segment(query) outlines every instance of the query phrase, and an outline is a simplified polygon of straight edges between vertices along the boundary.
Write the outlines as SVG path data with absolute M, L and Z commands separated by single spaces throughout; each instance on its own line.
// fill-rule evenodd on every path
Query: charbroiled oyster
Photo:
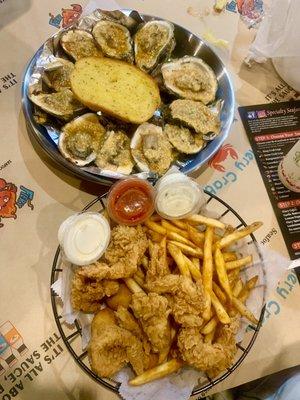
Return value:
M 70 76 L 74 68 L 74 64 L 67 60 L 61 58 L 57 58 L 53 63 L 48 64 L 43 76 L 44 81 L 48 86 L 56 91 L 60 91 L 62 89 L 67 88 L 71 88 L 70 80 Z
M 138 127 L 132 138 L 130 147 L 132 155 L 137 164 L 138 168 L 142 171 L 149 172 L 155 172 L 161 175 L 166 172 L 173 160 L 172 147 L 169 142 L 161 127 L 148 123 L 144 123 Z
M 97 152 L 102 142 L 105 132 L 105 128 L 100 123 L 96 114 L 91 113 L 87 113 L 75 119 L 64 126 L 59 137 L 58 147 L 63 156 L 74 164 L 79 166 L 83 166 L 88 164 L 95 160 Z
M 204 141 L 201 133 L 191 132 L 191 130 L 185 127 L 170 124 L 166 124 L 165 129 L 164 127 L 164 132 L 167 136 L 170 142 L 179 152 L 187 154 L 194 154 L 198 152 L 202 149 L 204 145 Z
M 170 23 L 166 21 L 155 20 L 145 23 L 138 31 L 134 37 L 135 64 L 141 69 L 148 72 L 154 69 L 159 62 L 167 59 L 170 55 L 175 47 L 174 30 L 174 26 Z
M 93 36 L 89 33 L 83 30 L 75 29 L 77 30 L 70 30 L 62 34 L 60 41 L 61 45 L 65 52 L 69 55 L 75 60 L 85 57 L 93 56 L 98 57 L 102 57 L 103 55 L 101 51 L 98 47 Z
M 129 30 L 124 26 L 118 23 L 112 21 L 106 20 L 101 20 L 95 25 L 93 29 L 93 33 L 94 37 L 102 51 L 106 56 L 118 59 L 127 61 L 133 63 L 133 57 L 132 42 Z
M 72 118 L 76 113 L 82 111 L 84 107 L 74 96 L 71 90 L 65 88 L 58 92 L 52 93 L 31 94 L 29 97 L 32 102 L 46 112 L 59 118 L 64 120 L 68 120 Z
M 220 121 L 218 115 L 211 110 L 201 102 L 190 100 L 181 100 L 179 99 L 172 102 L 169 107 L 171 119 L 179 122 L 184 125 L 193 129 L 198 133 L 205 134 L 212 132 L 218 134 L 220 130 Z
M 128 136 L 122 131 L 118 130 L 119 131 L 109 131 L 107 132 L 103 143 L 97 155 L 95 162 L 99 168 L 117 172 L 122 174 L 129 175 L 133 169 L 134 163 L 131 155 L 130 148 L 130 140 Z
M 172 93 L 183 98 L 192 100 L 201 101 L 205 104 L 207 104 L 214 101 L 218 85 L 216 77 L 213 71 L 202 59 L 194 57 L 185 57 L 165 64 L 164 63 L 161 69 L 165 87 Z

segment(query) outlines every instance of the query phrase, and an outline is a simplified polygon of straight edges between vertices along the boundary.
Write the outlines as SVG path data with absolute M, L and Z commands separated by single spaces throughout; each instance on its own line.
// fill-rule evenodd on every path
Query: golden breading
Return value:
M 117 281 L 105 280 L 99 280 L 91 278 L 81 275 L 81 271 L 87 267 L 81 267 L 76 270 L 72 282 L 71 295 L 71 299 L 72 305 L 74 310 L 82 311 L 88 313 L 93 313 L 98 311 L 101 307 L 101 299 L 105 296 L 110 296 L 114 294 L 118 291 L 119 287 L 119 283 Z
M 200 332 L 199 328 L 182 328 L 178 335 L 177 344 L 182 359 L 190 365 L 200 370 L 208 373 L 212 377 L 217 375 L 231 365 L 237 350 L 236 349 L 235 335 L 238 328 L 238 324 L 235 320 L 232 324 L 222 326 L 219 331 L 217 338 L 214 344 L 204 343 L 203 338 Z
M 149 240 L 149 248 L 150 260 L 148 265 L 146 277 L 147 281 L 152 281 L 167 274 L 169 274 L 169 270 L 168 265 L 166 259 L 166 249 L 165 249 L 159 244 L 150 242 Z
M 111 325 L 106 327 L 102 330 L 100 335 L 93 336 L 89 344 L 88 351 L 91 367 L 94 372 L 100 376 L 105 377 L 110 377 L 118 371 L 129 362 L 137 374 L 143 373 L 144 369 L 144 353 L 141 341 L 135 337 L 132 333 L 118 326 Z
M 155 293 L 149 293 L 148 295 L 142 292 L 132 294 L 132 309 L 136 318 L 140 320 L 143 329 L 148 337 L 154 352 L 160 352 L 170 345 L 171 338 L 168 317 L 170 310 L 168 306 L 168 302 L 166 298 Z
M 204 308 L 204 294 L 202 285 L 200 281 L 194 282 L 188 277 L 180 275 L 170 274 L 147 284 L 147 288 L 155 293 L 166 294 L 173 316 L 176 322 L 184 326 L 199 327 L 203 324 L 203 320 L 201 316 Z

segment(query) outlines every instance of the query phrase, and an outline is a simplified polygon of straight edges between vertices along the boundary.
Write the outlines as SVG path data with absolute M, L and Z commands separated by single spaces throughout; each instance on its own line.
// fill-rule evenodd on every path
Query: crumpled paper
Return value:
M 253 264 L 243 269 L 241 273 L 242 280 L 245 281 L 258 274 L 258 282 L 246 303 L 247 307 L 252 311 L 255 317 L 259 319 L 262 309 L 268 297 L 272 292 L 276 286 L 284 272 L 289 266 L 290 260 L 273 251 L 267 250 L 256 244 L 247 237 L 232 246 L 232 250 L 237 251 L 241 257 L 251 254 L 253 255 Z M 189 398 L 193 389 L 199 382 L 199 378 L 203 378 L 203 374 L 191 368 L 185 368 L 181 371 L 163 379 L 146 384 L 141 387 L 133 387 L 128 384 L 128 380 L 133 374 L 130 368 L 125 368 L 116 375 L 115 380 L 121 383 L 120 389 L 120 393 L 123 398 L 127 400 L 151 400 L 154 398 L 157 400 L 164 400 L 178 398 L 185 400 Z M 63 269 L 62 275 L 52 286 L 52 288 L 62 300 L 64 305 L 63 310 L 63 317 L 70 325 L 76 318 L 82 328 L 82 345 L 84 351 L 90 339 L 90 331 L 89 329 L 93 314 L 85 314 L 73 310 L 70 299 L 70 284 L 75 267 L 61 260 L 59 268 Z M 202 207 L 201 214 L 211 217 L 217 217 L 221 215 L 225 208 L 222 204 L 213 200 Z M 237 342 L 241 342 L 248 326 L 248 322 L 245 318 L 241 318 L 241 322 L 240 329 L 236 337 Z M 239 220 L 232 220 L 228 213 L 222 220 L 224 223 L 236 224 Z M 259 255 L 262 255 L 263 263 Z

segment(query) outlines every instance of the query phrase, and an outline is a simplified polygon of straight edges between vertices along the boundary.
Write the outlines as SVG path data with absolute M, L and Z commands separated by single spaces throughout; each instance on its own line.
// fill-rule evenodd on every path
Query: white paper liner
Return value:
M 251 291 L 251 295 L 247 300 L 246 304 L 258 320 L 263 306 L 267 299 L 275 288 L 283 274 L 289 267 L 291 261 L 274 251 L 266 249 L 260 246 L 257 248 L 253 241 L 248 237 L 231 246 L 231 250 L 238 252 L 241 257 L 253 254 L 253 264 L 242 269 L 241 274 L 241 278 L 244 282 L 254 276 L 258 274 L 258 281 L 256 287 Z M 121 396 L 126 400 L 165 400 L 179 398 L 183 400 L 189 398 L 193 389 L 197 384 L 202 375 L 202 373 L 191 368 L 183 368 L 179 373 L 173 374 L 165 378 L 144 385 L 140 387 L 133 387 L 128 385 L 128 379 L 132 377 L 133 373 L 129 367 L 125 368 L 116 375 L 115 380 L 121 383 L 120 390 Z M 71 281 L 73 274 L 73 266 L 61 260 L 62 276 L 52 285 L 52 289 L 56 292 L 63 302 L 63 317 L 67 323 L 72 324 L 77 318 L 82 328 L 82 348 L 85 350 L 90 338 L 90 326 L 93 315 L 75 311 L 72 308 L 70 297 Z M 245 318 L 241 318 L 240 328 L 236 336 L 237 343 L 242 341 L 249 323 Z M 201 213 L 206 216 L 212 216 L 216 217 L 221 215 L 209 204 L 202 208 Z M 221 220 L 226 223 L 226 216 Z M 259 252 L 263 259 L 263 264 L 260 258 Z

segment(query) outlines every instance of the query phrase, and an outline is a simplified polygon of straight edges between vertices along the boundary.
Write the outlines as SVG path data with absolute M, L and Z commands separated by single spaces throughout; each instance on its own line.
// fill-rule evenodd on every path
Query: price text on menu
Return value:
M 300 101 L 258 105 L 254 106 L 240 107 L 239 112 L 254 153 L 265 185 L 271 202 L 287 246 L 291 259 L 295 259 L 300 258 L 300 193 L 296 193 L 291 191 L 284 186 L 279 179 L 277 170 L 280 161 L 300 138 Z

